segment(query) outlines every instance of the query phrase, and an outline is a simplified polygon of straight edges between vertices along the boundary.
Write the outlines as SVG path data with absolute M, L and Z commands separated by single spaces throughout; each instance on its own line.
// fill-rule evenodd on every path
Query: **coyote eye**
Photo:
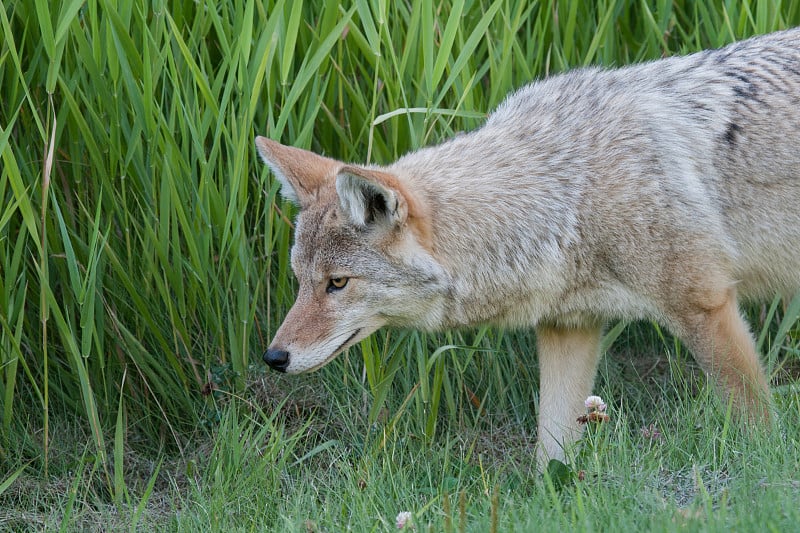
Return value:
M 337 277 L 329 279 L 327 289 L 326 287 L 326 292 L 331 293 L 343 289 L 347 284 L 350 278 L 344 277 Z

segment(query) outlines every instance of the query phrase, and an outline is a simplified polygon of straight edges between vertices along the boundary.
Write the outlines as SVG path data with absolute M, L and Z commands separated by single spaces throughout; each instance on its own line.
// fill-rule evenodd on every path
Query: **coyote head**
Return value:
M 318 369 L 341 352 L 384 325 L 397 326 L 434 327 L 441 310 L 446 285 L 444 271 L 434 258 L 431 227 L 427 204 L 392 172 L 374 167 L 352 166 L 299 149 L 286 146 L 259 136 L 255 142 L 259 153 L 281 183 L 281 194 L 301 207 L 295 225 L 295 241 L 291 253 L 291 265 L 299 283 L 298 297 L 263 357 L 271 368 L 284 372 L 296 373 Z

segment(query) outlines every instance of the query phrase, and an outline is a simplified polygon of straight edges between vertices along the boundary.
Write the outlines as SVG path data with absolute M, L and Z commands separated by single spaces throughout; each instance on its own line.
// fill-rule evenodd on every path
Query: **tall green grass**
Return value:
M 775 0 L 708 2 L 653 0 L 493 0 L 308 2 L 279 0 L 118 2 L 113 0 L 0 0 L 0 379 L 0 464 L 32 464 L 47 471 L 58 421 L 75 418 L 90 431 L 92 455 L 116 502 L 126 499 L 121 452 L 132 435 L 144 436 L 151 449 L 182 451 L 200 423 L 216 423 L 219 391 L 241 395 L 275 328 L 293 300 L 295 287 L 288 261 L 293 207 L 276 196 L 278 186 L 255 156 L 251 140 L 257 133 L 346 160 L 384 163 L 412 149 L 475 127 L 508 91 L 538 77 L 586 64 L 620 65 L 713 46 L 800 23 L 800 2 Z M 365 397 L 365 419 L 388 437 L 373 439 L 377 450 L 386 450 L 397 427 L 431 441 L 441 424 L 476 423 L 488 409 L 523 420 L 535 406 L 536 373 L 529 336 L 485 330 L 434 336 L 402 331 L 374 336 L 321 372 L 320 381 L 341 400 L 359 402 L 347 388 Z M 796 340 L 784 346 L 797 312 L 796 300 L 784 315 L 776 302 L 768 317 L 786 317 L 769 351 L 772 362 L 797 357 Z M 768 344 L 769 321 L 760 342 Z

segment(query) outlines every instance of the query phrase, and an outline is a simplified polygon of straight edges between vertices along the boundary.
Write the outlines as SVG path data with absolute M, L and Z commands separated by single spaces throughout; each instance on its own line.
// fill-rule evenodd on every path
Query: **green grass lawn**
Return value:
M 334 531 L 395 530 L 398 513 L 408 512 L 417 531 L 689 530 L 788 531 L 800 524 L 800 394 L 797 383 L 800 336 L 796 322 L 799 299 L 776 300 L 748 311 L 773 383 L 775 426 L 742 428 L 716 400 L 687 352 L 665 332 L 649 324 L 611 325 L 596 391 L 609 403 L 609 422 L 590 427 L 570 463 L 540 474 L 533 466 L 538 373 L 531 334 L 490 329 L 435 335 L 396 331 L 377 334 L 313 375 L 288 377 L 265 372 L 259 358 L 295 296 L 288 256 L 294 208 L 277 197 L 278 185 L 257 159 L 252 139 L 259 134 L 348 161 L 385 163 L 408 151 L 476 127 L 510 90 L 531 80 L 588 64 L 615 66 L 727 44 L 736 39 L 800 24 L 800 1 L 674 2 L 663 0 L 354 1 L 112 2 L 108 0 L 0 0 L 0 530 Z

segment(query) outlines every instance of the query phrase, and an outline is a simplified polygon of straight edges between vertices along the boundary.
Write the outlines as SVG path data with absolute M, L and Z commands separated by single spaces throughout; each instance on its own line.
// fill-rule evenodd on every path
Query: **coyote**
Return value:
M 768 298 L 800 290 L 800 32 L 799 28 L 745 40 L 723 48 L 611 70 L 588 67 L 537 81 L 510 94 L 479 129 L 408 154 L 386 166 L 348 164 L 257 136 L 257 150 L 282 185 L 282 196 L 300 205 L 290 262 L 299 282 L 299 296 L 263 357 L 271 368 L 292 374 L 316 369 L 382 326 L 436 330 L 490 324 L 508 328 L 535 328 L 540 371 L 538 459 L 564 458 L 567 447 L 581 436 L 579 418 L 594 382 L 604 324 L 613 319 L 646 319 L 660 322 L 682 340 L 723 395 L 750 421 L 770 420 L 769 389 L 748 327 L 739 311 L 738 301 Z

